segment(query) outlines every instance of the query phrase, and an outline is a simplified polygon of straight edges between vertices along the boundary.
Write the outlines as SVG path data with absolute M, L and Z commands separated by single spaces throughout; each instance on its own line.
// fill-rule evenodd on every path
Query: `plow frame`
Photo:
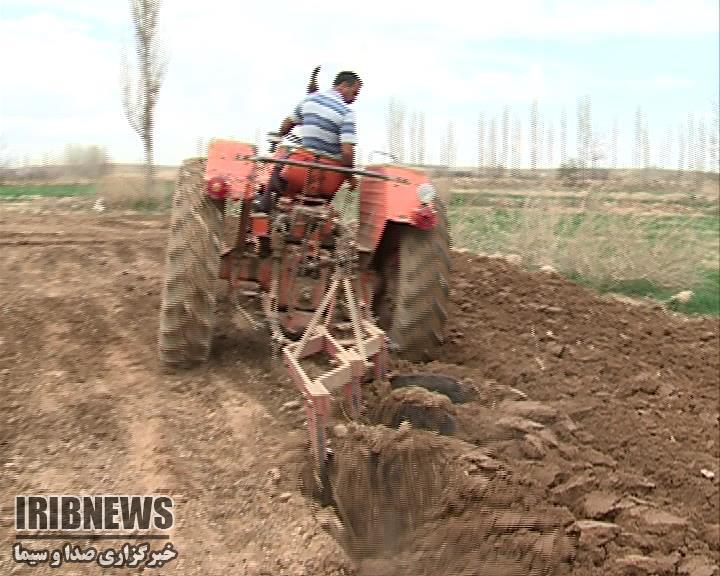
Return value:
M 351 419 L 358 419 L 361 411 L 361 385 L 369 370 L 374 370 L 374 377 L 380 379 L 384 375 L 387 358 L 387 344 L 385 334 L 367 318 L 365 307 L 359 306 L 355 296 L 352 279 L 344 275 L 341 270 L 337 270 L 321 305 L 316 311 L 299 341 L 287 344 L 283 349 L 283 360 L 293 382 L 303 395 L 312 452 L 319 480 L 325 477 L 327 461 L 327 431 L 332 405 L 332 394 L 342 387 L 344 395 L 344 412 Z M 351 317 L 353 339 L 338 340 L 330 331 L 334 310 L 341 288 Z M 336 366 L 311 380 L 300 361 L 321 353 L 327 355 Z

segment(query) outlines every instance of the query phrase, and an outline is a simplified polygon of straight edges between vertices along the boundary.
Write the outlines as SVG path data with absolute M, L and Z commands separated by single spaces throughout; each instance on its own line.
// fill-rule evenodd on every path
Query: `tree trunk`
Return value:
M 153 196 L 153 190 L 154 170 L 152 154 L 152 142 L 148 139 L 144 142 L 145 160 L 145 193 L 149 201 Z

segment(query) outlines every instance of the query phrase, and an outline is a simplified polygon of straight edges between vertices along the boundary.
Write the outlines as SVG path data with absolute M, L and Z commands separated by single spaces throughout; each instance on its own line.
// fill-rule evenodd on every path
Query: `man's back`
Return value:
M 292 118 L 293 122 L 302 125 L 302 137 L 303 147 L 318 153 L 337 159 L 341 159 L 341 144 L 356 144 L 356 137 L 355 116 L 338 91 L 333 89 L 323 92 L 316 92 L 307 96 L 295 109 Z

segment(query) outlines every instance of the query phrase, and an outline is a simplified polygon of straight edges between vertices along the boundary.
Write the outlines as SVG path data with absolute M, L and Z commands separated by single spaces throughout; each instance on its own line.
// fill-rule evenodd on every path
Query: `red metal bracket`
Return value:
M 331 406 L 332 393 L 342 387 L 344 392 L 346 413 L 352 418 L 359 417 L 361 405 L 361 384 L 368 369 L 374 369 L 376 377 L 383 377 L 386 353 L 385 333 L 369 321 L 362 317 L 349 278 L 341 278 L 340 274 L 336 272 L 329 289 L 306 329 L 300 341 L 288 344 L 283 348 L 283 359 L 292 379 L 304 397 L 312 449 L 318 469 L 322 475 L 325 466 L 327 429 Z M 351 317 L 354 335 L 351 345 L 345 346 L 330 333 L 332 315 L 341 283 L 343 288 Z M 312 380 L 300 364 L 302 360 L 321 353 L 333 359 L 335 367 Z M 322 320 L 327 311 L 327 317 Z

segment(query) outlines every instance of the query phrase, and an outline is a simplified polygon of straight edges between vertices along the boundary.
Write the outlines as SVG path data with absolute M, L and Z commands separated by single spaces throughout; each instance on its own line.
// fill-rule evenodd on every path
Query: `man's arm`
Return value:
M 342 155 L 341 160 L 344 166 L 351 168 L 355 167 L 354 166 L 354 160 L 355 144 L 343 143 L 341 146 Z
M 291 117 L 287 117 L 283 122 L 278 132 L 280 136 L 284 136 L 291 132 L 292 130 L 297 124 Z
M 280 136 L 284 136 L 291 132 L 294 127 L 302 123 L 302 105 L 305 100 L 303 100 L 294 109 L 292 114 L 283 121 L 280 128 L 278 132 Z
M 352 168 L 354 167 L 354 150 L 356 142 L 357 142 L 355 116 L 353 112 L 351 111 L 344 117 L 340 127 L 340 137 L 342 161 L 345 166 Z

